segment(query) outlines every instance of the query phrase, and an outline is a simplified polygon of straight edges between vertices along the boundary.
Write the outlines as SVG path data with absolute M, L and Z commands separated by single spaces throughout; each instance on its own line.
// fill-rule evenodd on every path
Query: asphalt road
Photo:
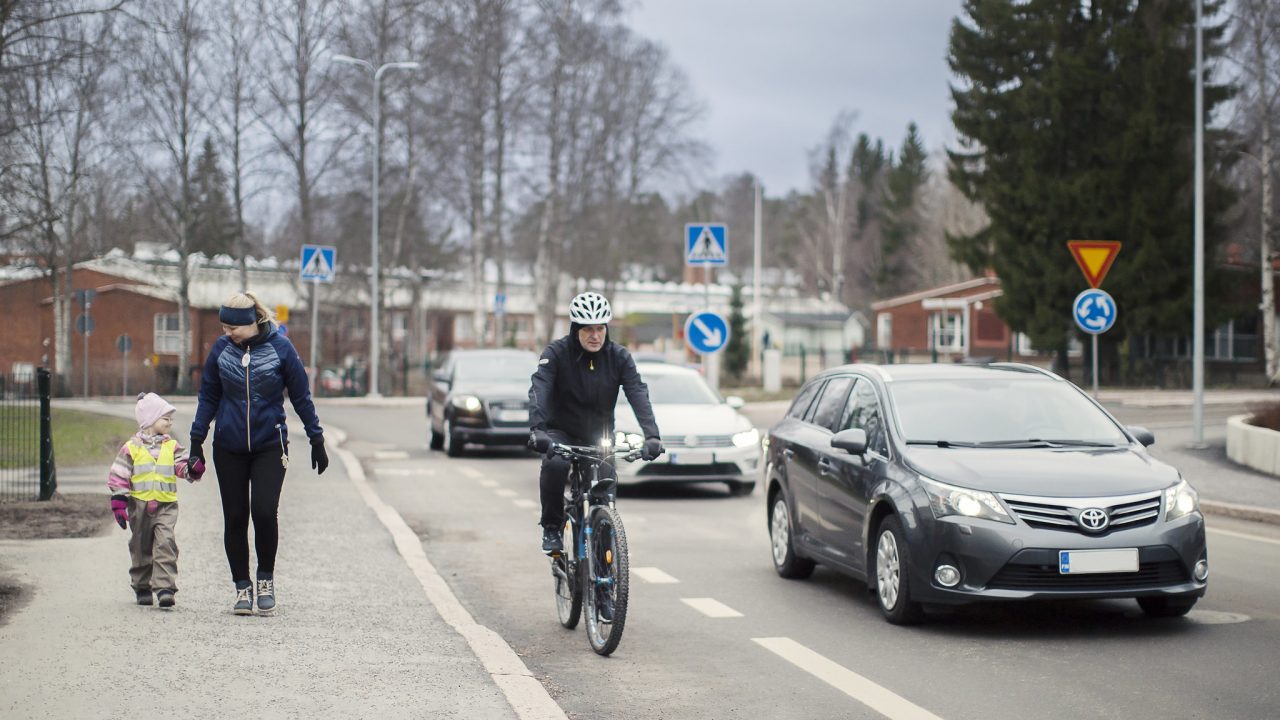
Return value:
M 863 585 L 821 568 L 807 581 L 778 579 L 770 562 L 763 493 L 734 499 L 720 486 L 625 490 L 618 501 L 631 546 L 632 590 L 626 631 L 619 650 L 607 660 L 591 653 L 582 628 L 567 632 L 556 620 L 548 562 L 538 550 L 537 460 L 523 453 L 482 453 L 454 460 L 427 449 L 424 412 L 418 407 L 322 406 L 325 423 L 348 431 L 347 447 L 359 456 L 375 488 L 422 538 L 425 551 L 474 618 L 502 635 L 573 718 L 1026 718 L 1275 718 L 1280 692 L 1274 677 L 1280 643 L 1280 527 L 1210 518 L 1210 591 L 1186 620 L 1149 620 L 1129 601 L 969 607 L 909 629 L 887 625 Z M 1120 419 L 1155 430 L 1159 446 L 1190 437 L 1187 409 L 1151 410 L 1120 408 Z M 782 410 L 772 406 L 752 419 L 765 427 Z

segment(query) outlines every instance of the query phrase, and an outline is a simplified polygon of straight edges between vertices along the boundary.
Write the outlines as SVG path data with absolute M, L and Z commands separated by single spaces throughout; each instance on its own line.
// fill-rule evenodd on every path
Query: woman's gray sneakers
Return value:
M 253 588 L 246 580 L 243 586 L 237 584 L 236 591 L 236 601 L 232 611 L 236 615 L 251 615 L 253 611 Z
M 276 603 L 274 595 L 274 590 L 273 579 L 260 577 L 257 580 L 257 607 L 259 614 L 269 614 L 273 613 L 276 607 Z

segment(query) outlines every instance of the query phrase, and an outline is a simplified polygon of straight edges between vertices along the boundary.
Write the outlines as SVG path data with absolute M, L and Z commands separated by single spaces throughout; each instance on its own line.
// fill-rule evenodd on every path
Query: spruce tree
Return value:
M 1058 350 L 1062 361 L 1074 327 L 1070 315 L 1073 297 L 1087 286 L 1065 244 L 1072 239 L 1121 240 L 1125 246 L 1104 285 L 1119 305 L 1118 325 L 1102 339 L 1113 344 L 1130 334 L 1185 336 L 1189 330 L 1192 285 L 1194 68 L 1194 6 L 1189 2 L 1153 2 L 1054 0 L 966 0 L 962 17 L 953 22 L 948 62 L 961 83 L 952 87 L 960 149 L 951 152 L 951 178 L 967 197 L 985 206 L 991 225 L 974 235 L 948 238 L 954 257 L 976 272 L 995 270 L 1004 288 L 996 310 L 1014 330 L 1027 333 L 1037 348 Z M 1219 54 L 1220 26 L 1205 28 L 1206 66 Z M 1208 175 L 1206 194 L 1211 213 L 1224 200 L 1221 185 Z M 1205 118 L 1226 95 L 1225 88 L 1205 85 Z M 1209 3 L 1205 18 L 1211 18 L 1218 5 Z M 1205 255 L 1212 259 L 1212 234 Z
M 211 138 L 206 136 L 192 178 L 194 199 L 192 252 L 200 251 L 209 256 L 232 253 L 235 234 L 235 222 L 228 199 L 226 179 L 219 166 L 219 160 L 216 148 Z
M 875 280 L 880 297 L 899 294 L 912 288 L 903 286 L 908 275 L 905 264 L 913 261 L 904 250 L 919 231 L 920 214 L 918 208 L 920 192 L 928 178 L 926 150 L 916 125 L 913 121 L 909 126 L 898 156 L 887 172 L 882 225 L 882 257 Z
M 748 366 L 750 350 L 750 342 L 747 336 L 745 317 L 743 311 L 742 284 L 735 284 L 732 289 L 729 322 L 729 340 L 726 347 L 724 359 L 726 373 L 739 382 Z

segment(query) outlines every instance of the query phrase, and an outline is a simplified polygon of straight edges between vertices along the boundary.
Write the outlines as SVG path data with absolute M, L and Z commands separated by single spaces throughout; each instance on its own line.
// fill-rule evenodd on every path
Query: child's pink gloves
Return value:
M 128 515 L 127 501 L 125 499 L 113 497 L 111 500 L 111 507 L 117 524 L 123 529 L 127 529 Z

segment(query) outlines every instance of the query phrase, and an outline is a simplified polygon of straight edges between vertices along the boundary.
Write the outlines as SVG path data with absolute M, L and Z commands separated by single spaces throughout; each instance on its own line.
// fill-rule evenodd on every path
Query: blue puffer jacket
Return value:
M 309 438 L 321 437 L 323 432 L 310 394 L 305 368 L 294 346 L 273 327 L 262 332 L 240 347 L 225 335 L 216 341 L 204 365 L 197 408 L 189 437 L 193 444 L 205 442 L 211 420 L 215 422 L 214 445 L 226 451 L 246 453 L 274 446 L 282 449 L 288 438 L 283 400 L 286 389 Z

